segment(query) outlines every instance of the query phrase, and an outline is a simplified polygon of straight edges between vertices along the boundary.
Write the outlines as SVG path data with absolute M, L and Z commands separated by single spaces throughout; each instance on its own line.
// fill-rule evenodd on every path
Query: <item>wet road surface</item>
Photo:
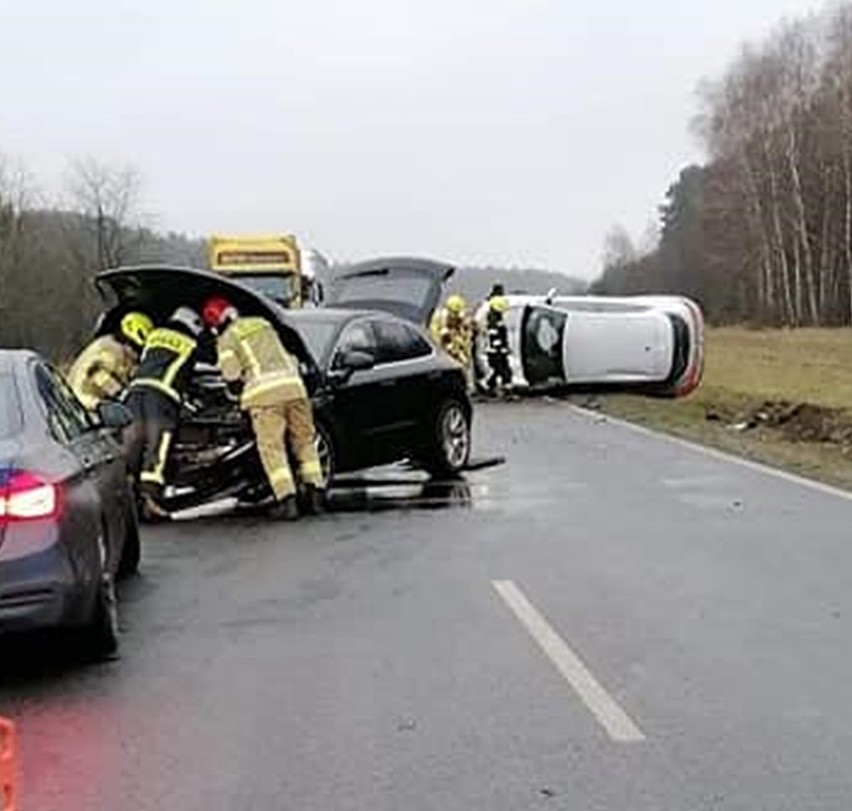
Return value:
M 291 527 L 249 517 L 215 518 L 146 529 L 142 576 L 123 587 L 124 652 L 120 661 L 87 667 L 43 639 L 3 649 L 0 712 L 18 722 L 24 773 L 24 811 L 173 809 L 180 811 L 311 809 L 625 809 L 847 810 L 852 802 L 852 598 L 850 594 L 852 501 L 630 430 L 556 402 L 540 401 L 479 407 L 476 443 L 478 454 L 504 453 L 507 465 L 469 474 L 466 486 L 420 493 L 417 486 L 343 495 L 330 515 Z

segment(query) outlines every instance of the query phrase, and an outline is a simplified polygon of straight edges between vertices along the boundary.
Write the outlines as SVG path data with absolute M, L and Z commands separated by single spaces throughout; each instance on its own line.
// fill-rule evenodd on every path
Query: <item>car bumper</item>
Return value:
M 26 631 L 74 623 L 79 620 L 80 588 L 70 563 L 66 548 L 60 543 L 54 528 L 44 530 L 34 551 L 22 554 L 28 528 L 16 537 L 11 526 L 0 548 L 0 633 Z

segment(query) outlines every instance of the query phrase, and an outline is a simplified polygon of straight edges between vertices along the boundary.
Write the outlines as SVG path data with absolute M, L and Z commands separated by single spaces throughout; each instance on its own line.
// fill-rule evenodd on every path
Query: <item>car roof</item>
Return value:
M 309 321 L 342 324 L 359 318 L 368 317 L 374 318 L 378 317 L 401 321 L 416 327 L 418 326 L 390 313 L 379 310 L 339 308 L 335 307 L 319 307 L 294 310 L 287 310 L 285 318 L 297 328 L 299 321 Z
M 455 267 L 453 263 L 423 257 L 405 256 L 391 256 L 389 257 L 382 257 L 356 262 L 342 269 L 341 274 L 346 274 L 354 272 L 362 272 L 389 267 L 394 267 L 402 269 L 431 270 L 443 270 Z

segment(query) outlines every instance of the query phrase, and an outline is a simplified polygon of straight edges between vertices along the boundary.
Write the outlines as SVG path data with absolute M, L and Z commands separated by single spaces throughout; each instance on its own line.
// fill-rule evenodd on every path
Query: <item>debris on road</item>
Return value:
M 416 721 L 412 718 L 403 718 L 398 720 L 397 725 L 397 732 L 408 732 L 416 730 L 417 725 Z

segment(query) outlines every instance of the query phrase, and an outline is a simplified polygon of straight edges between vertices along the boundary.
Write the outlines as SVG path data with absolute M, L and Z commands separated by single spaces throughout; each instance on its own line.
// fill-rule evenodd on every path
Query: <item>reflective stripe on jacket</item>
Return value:
M 182 392 L 192 371 L 197 342 L 186 334 L 167 328 L 159 328 L 152 331 L 147 339 L 137 371 L 129 388 L 145 387 L 154 389 L 179 402 L 182 398 Z
M 435 342 L 445 350 L 449 355 L 466 366 L 470 361 L 472 349 L 473 327 L 468 314 L 455 315 L 444 307 L 435 312 L 430 324 L 430 332 Z
M 79 355 L 69 371 L 68 378 L 71 386 L 78 398 L 87 409 L 94 410 L 101 401 L 118 397 L 128 384 L 137 366 L 137 357 L 134 351 L 111 335 L 104 335 L 91 342 Z
M 508 355 L 510 351 L 507 326 L 501 322 L 487 326 L 487 353 L 495 355 Z
M 235 320 L 218 339 L 217 343 L 219 367 L 224 378 L 229 381 L 242 380 L 244 384 L 241 399 L 242 408 L 275 404 L 308 397 L 300 372 L 298 361 L 286 350 L 272 325 L 265 319 L 258 317 L 246 317 Z

